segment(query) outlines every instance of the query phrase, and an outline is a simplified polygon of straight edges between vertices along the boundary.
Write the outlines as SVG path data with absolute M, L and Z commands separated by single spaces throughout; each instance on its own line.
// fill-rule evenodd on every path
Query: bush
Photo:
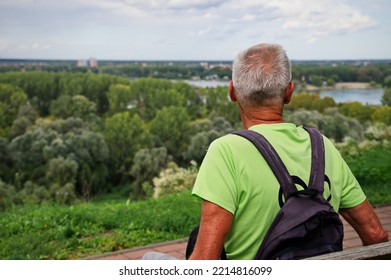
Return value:
M 389 126 L 390 124 L 391 126 L 391 106 L 382 106 L 384 107 L 379 107 L 375 109 L 374 113 L 372 115 L 372 120 L 375 122 L 380 122 L 385 124 Z
M 391 144 L 379 145 L 360 150 L 359 153 L 351 155 L 345 155 L 345 159 L 354 174 L 361 185 L 369 200 L 373 204 L 380 204 L 389 202 L 391 199 L 391 173 L 389 172 L 391 169 L 391 161 L 389 160 L 391 157 Z
M 198 169 L 194 160 L 191 167 L 187 169 L 181 168 L 174 163 L 169 164 L 169 166 L 161 172 L 160 171 L 159 177 L 153 178 L 153 183 L 155 187 L 153 196 L 156 198 L 168 195 L 174 193 L 182 192 L 185 190 L 191 190 L 194 184 L 197 174 Z
M 290 114 L 291 115 L 284 116 L 286 120 L 299 125 L 303 125 L 317 128 L 326 136 L 332 139 L 337 142 L 342 142 L 344 138 L 349 137 L 357 141 L 361 141 L 363 137 L 363 127 L 357 120 L 348 118 L 338 113 L 336 108 L 330 108 L 325 111 L 325 114 L 322 114 L 316 111 L 308 111 L 302 110 L 296 111 Z
M 0 211 L 3 211 L 12 206 L 14 202 L 15 188 L 11 185 L 4 182 L 0 179 Z

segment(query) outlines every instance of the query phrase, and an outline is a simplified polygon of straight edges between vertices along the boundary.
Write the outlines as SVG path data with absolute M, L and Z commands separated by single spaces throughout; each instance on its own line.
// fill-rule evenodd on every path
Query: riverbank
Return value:
M 342 83 L 337 83 L 333 86 L 323 86 L 319 87 L 311 85 L 307 85 L 305 86 L 305 90 L 310 91 L 315 91 L 328 90 L 326 91 L 337 90 L 335 91 L 344 90 L 363 89 L 370 89 L 374 88 L 372 84 L 371 83 L 357 82 L 340 82 Z

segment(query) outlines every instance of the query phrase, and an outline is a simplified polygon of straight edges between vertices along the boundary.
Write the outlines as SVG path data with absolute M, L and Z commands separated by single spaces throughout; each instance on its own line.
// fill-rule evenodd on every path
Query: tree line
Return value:
M 0 73 L 0 209 L 12 204 L 47 201 L 71 203 L 79 199 L 89 199 L 99 194 L 110 193 L 122 193 L 136 199 L 152 194 L 157 184 L 167 187 L 178 186 L 185 181 L 190 185 L 195 173 L 194 167 L 201 163 L 209 145 L 216 138 L 241 128 L 240 117 L 236 105 L 229 101 L 226 87 L 208 88 L 195 88 L 183 82 L 149 78 L 130 80 L 121 76 L 89 73 L 20 72 Z M 322 132 L 337 142 L 343 142 L 346 137 L 360 141 L 364 139 L 369 126 L 376 122 L 391 126 L 391 114 L 389 106 L 372 106 L 357 104 L 336 104 L 332 98 L 321 99 L 318 95 L 302 93 L 296 96 L 286 110 L 285 119 L 298 124 L 305 124 L 320 128 Z M 390 92 L 387 88 L 384 100 L 386 105 Z M 160 184 L 153 180 L 160 176 Z M 172 170 L 168 173 L 160 172 L 166 169 Z M 181 174 L 175 177 L 172 172 Z
M 20 71 L 57 72 L 86 73 L 105 74 L 122 76 L 130 79 L 139 78 L 178 79 L 191 79 L 195 78 L 204 79 L 231 79 L 231 64 L 225 63 L 218 64 L 212 67 L 205 67 L 196 62 L 170 63 L 165 62 L 132 63 L 100 62 L 99 67 L 92 68 L 84 67 L 77 67 L 76 62 L 50 62 L 38 64 L 14 65 L 4 65 L 0 66 L 0 73 Z M 318 64 L 314 63 L 310 64 L 294 63 L 292 64 L 293 79 L 299 81 L 305 80 L 306 83 L 317 86 L 325 84 L 332 86 L 336 83 L 341 82 L 362 82 L 382 84 L 387 77 L 391 76 L 391 63 L 351 64 Z

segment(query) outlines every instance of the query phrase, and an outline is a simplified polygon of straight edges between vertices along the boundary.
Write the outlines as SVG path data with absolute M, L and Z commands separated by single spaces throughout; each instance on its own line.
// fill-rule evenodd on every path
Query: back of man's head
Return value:
M 238 101 L 243 107 L 248 108 L 279 102 L 283 102 L 285 89 L 286 89 L 291 79 L 291 68 L 289 60 L 284 50 L 280 45 L 272 44 L 258 44 L 240 53 L 239 54 L 233 64 L 233 71 L 232 76 L 236 97 Z

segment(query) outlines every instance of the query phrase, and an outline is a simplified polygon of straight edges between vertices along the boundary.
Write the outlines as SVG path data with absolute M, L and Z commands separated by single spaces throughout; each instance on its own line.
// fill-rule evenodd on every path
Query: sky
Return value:
M 98 60 L 233 60 L 238 52 L 258 43 L 277 43 L 283 46 L 291 60 L 391 59 L 391 0 L 385 0 L 0 0 L 0 58 L 29 59 L 85 59 L 94 58 Z

